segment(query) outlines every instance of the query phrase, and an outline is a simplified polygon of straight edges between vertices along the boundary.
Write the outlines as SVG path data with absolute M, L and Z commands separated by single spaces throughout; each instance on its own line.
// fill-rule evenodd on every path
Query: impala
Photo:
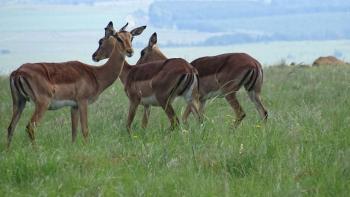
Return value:
M 26 127 L 26 130 L 33 144 L 35 143 L 34 128 L 43 116 L 45 111 L 50 110 L 55 110 L 66 106 L 71 107 L 72 141 L 75 141 L 77 133 L 77 125 L 80 117 L 81 129 L 86 142 L 88 135 L 88 131 L 87 106 L 97 100 L 98 96 L 117 79 L 122 69 L 125 60 L 125 56 L 131 57 L 133 53 L 131 38 L 140 34 L 146 28 L 144 26 L 133 29 L 130 33 L 125 31 L 120 36 L 118 33 L 114 35 L 122 44 L 114 45 L 111 51 L 111 57 L 103 66 L 97 67 L 92 66 L 76 61 L 72 61 L 60 63 L 30 63 L 24 64 L 16 70 L 11 73 L 10 78 L 10 85 L 13 103 L 13 114 L 11 122 L 8 128 L 8 148 L 10 144 L 17 123 L 21 115 L 27 101 L 32 101 L 35 105 L 35 111 Z
M 268 113 L 261 101 L 260 94 L 263 82 L 263 73 L 261 65 L 259 62 L 250 56 L 244 53 L 230 53 L 214 56 L 210 56 L 199 58 L 191 62 L 191 65 L 198 70 L 199 78 L 199 86 L 200 102 L 199 113 L 201 117 L 207 99 L 218 97 L 225 97 L 227 101 L 233 109 L 236 115 L 235 127 L 245 118 L 245 113 L 238 101 L 236 97 L 236 92 L 243 86 L 244 86 L 251 100 L 255 105 L 262 119 L 266 120 L 268 116 Z M 157 45 L 157 35 L 155 32 L 150 38 L 148 46 L 141 51 L 141 57 L 137 63 L 140 64 L 154 61 L 167 59 L 165 55 L 160 51 Z M 186 122 L 188 117 L 192 110 L 190 106 L 187 106 L 183 116 L 183 121 Z
M 142 125 L 143 128 L 147 127 L 148 119 L 150 112 L 149 106 L 161 106 L 167 115 L 173 129 L 179 122 L 179 121 L 171 104 L 175 97 L 180 96 L 184 97 L 187 103 L 189 108 L 197 114 L 198 98 L 198 80 L 197 71 L 188 62 L 183 59 L 177 58 L 160 61 L 152 62 L 135 66 L 133 66 L 125 62 L 120 75 L 121 82 L 123 83 L 125 91 L 129 99 L 129 110 L 127 124 L 128 131 L 131 132 L 130 128 L 139 104 L 143 105 L 145 109 Z M 115 32 L 112 23 L 109 23 L 105 29 L 105 36 L 99 42 L 99 46 L 95 53 L 91 56 L 94 61 L 99 61 L 106 58 L 113 58 L 114 53 L 111 53 L 114 45 L 122 44 L 119 39 L 115 40 L 113 36 L 109 36 L 108 32 L 112 33 Z M 126 25 L 118 31 L 117 34 L 124 35 Z

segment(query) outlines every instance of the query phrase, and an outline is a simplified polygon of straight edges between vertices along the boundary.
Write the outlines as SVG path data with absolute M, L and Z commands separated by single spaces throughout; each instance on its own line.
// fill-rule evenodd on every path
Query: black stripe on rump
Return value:
M 178 95 L 182 95 L 192 84 L 194 80 L 194 75 L 192 74 L 186 74 L 191 76 L 186 78 L 188 79 L 185 81 L 185 83 L 184 88 L 180 91 Z
M 241 81 L 240 82 L 238 86 L 239 87 L 241 87 L 246 80 L 249 75 L 254 71 L 252 70 L 248 70 Z
M 254 79 L 249 88 L 247 88 L 247 91 L 251 91 L 254 87 L 256 83 L 257 79 L 259 76 L 259 70 L 256 74 Z

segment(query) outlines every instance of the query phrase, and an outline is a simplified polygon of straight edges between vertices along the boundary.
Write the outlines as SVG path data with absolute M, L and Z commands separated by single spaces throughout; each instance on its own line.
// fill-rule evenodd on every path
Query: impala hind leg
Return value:
M 268 113 L 266 109 L 262 103 L 260 98 L 260 94 L 257 92 L 253 90 L 251 91 L 249 91 L 248 94 L 252 102 L 255 104 L 256 108 L 258 111 L 260 115 L 262 120 L 266 121 L 268 117 Z
M 204 108 L 205 106 L 206 101 L 200 101 L 198 108 L 197 114 L 199 122 L 202 123 L 203 121 Z M 190 110 L 193 112 L 195 109 Z M 194 109 L 194 106 L 193 107 Z
M 246 115 L 243 109 L 239 103 L 236 96 L 236 92 L 232 92 L 228 94 L 225 97 L 227 101 L 231 106 L 233 109 L 236 115 L 236 119 L 234 125 L 236 128 L 239 125 Z
M 77 133 L 77 129 L 79 118 L 79 112 L 78 107 L 71 107 L 71 116 L 72 132 L 72 142 L 73 144 L 76 140 Z
M 144 112 L 142 122 L 142 127 L 144 130 L 147 126 L 150 114 L 150 107 L 147 105 L 145 105 L 144 108 Z
M 8 135 L 7 144 L 7 148 L 9 148 L 11 143 L 14 131 L 18 122 L 25 107 L 26 101 L 23 97 L 17 97 L 18 99 L 13 98 L 13 113 L 12 118 L 10 124 L 8 128 Z
M 202 123 L 203 121 L 203 117 L 204 111 L 205 101 L 200 101 L 200 103 L 198 105 L 198 110 L 197 107 L 192 103 L 188 103 L 184 112 L 183 116 L 182 117 L 182 121 L 185 123 L 183 124 L 187 124 L 188 117 L 190 114 L 191 113 L 195 114 L 199 122 Z
M 159 99 L 158 100 L 161 106 L 166 113 L 169 120 L 171 124 L 171 125 L 170 129 L 172 130 L 178 126 L 179 124 L 179 120 L 172 106 L 167 100 Z
M 204 113 L 204 109 L 206 102 L 206 101 L 204 100 L 200 102 L 199 112 L 201 115 L 202 117 Z
M 48 102 L 46 101 L 42 101 L 44 102 L 37 102 L 35 106 L 35 110 L 29 123 L 27 124 L 26 128 L 26 132 L 27 132 L 30 139 L 33 145 L 35 145 L 35 130 L 34 130 L 39 122 L 42 118 L 45 112 L 48 108 Z
M 183 114 L 182 119 L 183 123 L 185 124 L 189 123 L 187 121 L 189 114 L 190 116 L 191 110 L 191 105 L 189 104 L 187 104 L 186 108 Z
M 136 113 L 137 107 L 138 109 L 139 102 L 130 102 L 129 107 L 128 117 L 127 124 L 127 129 L 130 136 L 131 134 L 131 125 L 134 119 Z

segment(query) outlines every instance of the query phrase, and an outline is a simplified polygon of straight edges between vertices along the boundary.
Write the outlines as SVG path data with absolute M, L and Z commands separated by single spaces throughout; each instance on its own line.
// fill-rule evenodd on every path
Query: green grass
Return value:
M 76 145 L 71 143 L 70 122 L 69 109 L 47 112 L 36 130 L 37 147 L 33 149 L 25 132 L 25 126 L 33 110 L 33 104 L 28 105 L 17 127 L 10 150 L 6 151 L 7 126 L 10 120 L 12 103 L 7 78 L 0 78 L 0 130 L 0 196 L 165 196 L 348 196 L 350 189 L 350 67 L 338 66 L 336 67 L 302 68 L 293 67 L 265 69 L 265 83 L 263 89 L 263 100 L 269 111 L 270 116 L 267 125 L 262 125 L 255 109 L 244 91 L 239 92 L 239 99 L 248 115 L 239 128 L 233 129 L 233 111 L 223 99 L 217 99 L 208 103 L 206 110 L 206 119 L 201 126 L 192 117 L 188 128 L 182 126 L 171 132 L 167 130 L 169 123 L 163 111 L 158 108 L 152 108 L 149 128 L 142 131 L 140 122 L 142 113 L 140 107 L 133 125 L 134 132 L 132 138 L 128 137 L 125 127 L 128 101 L 119 81 L 101 95 L 98 101 L 89 107 L 89 120 L 90 138 L 88 144 L 84 144 L 80 131 Z M 184 109 L 184 102 L 179 99 L 175 104 L 179 116 Z

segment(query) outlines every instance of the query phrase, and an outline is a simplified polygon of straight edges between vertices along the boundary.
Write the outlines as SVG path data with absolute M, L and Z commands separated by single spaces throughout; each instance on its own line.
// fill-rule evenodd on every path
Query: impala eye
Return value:
M 142 50 L 141 52 L 141 56 L 144 56 L 145 54 L 145 50 Z

